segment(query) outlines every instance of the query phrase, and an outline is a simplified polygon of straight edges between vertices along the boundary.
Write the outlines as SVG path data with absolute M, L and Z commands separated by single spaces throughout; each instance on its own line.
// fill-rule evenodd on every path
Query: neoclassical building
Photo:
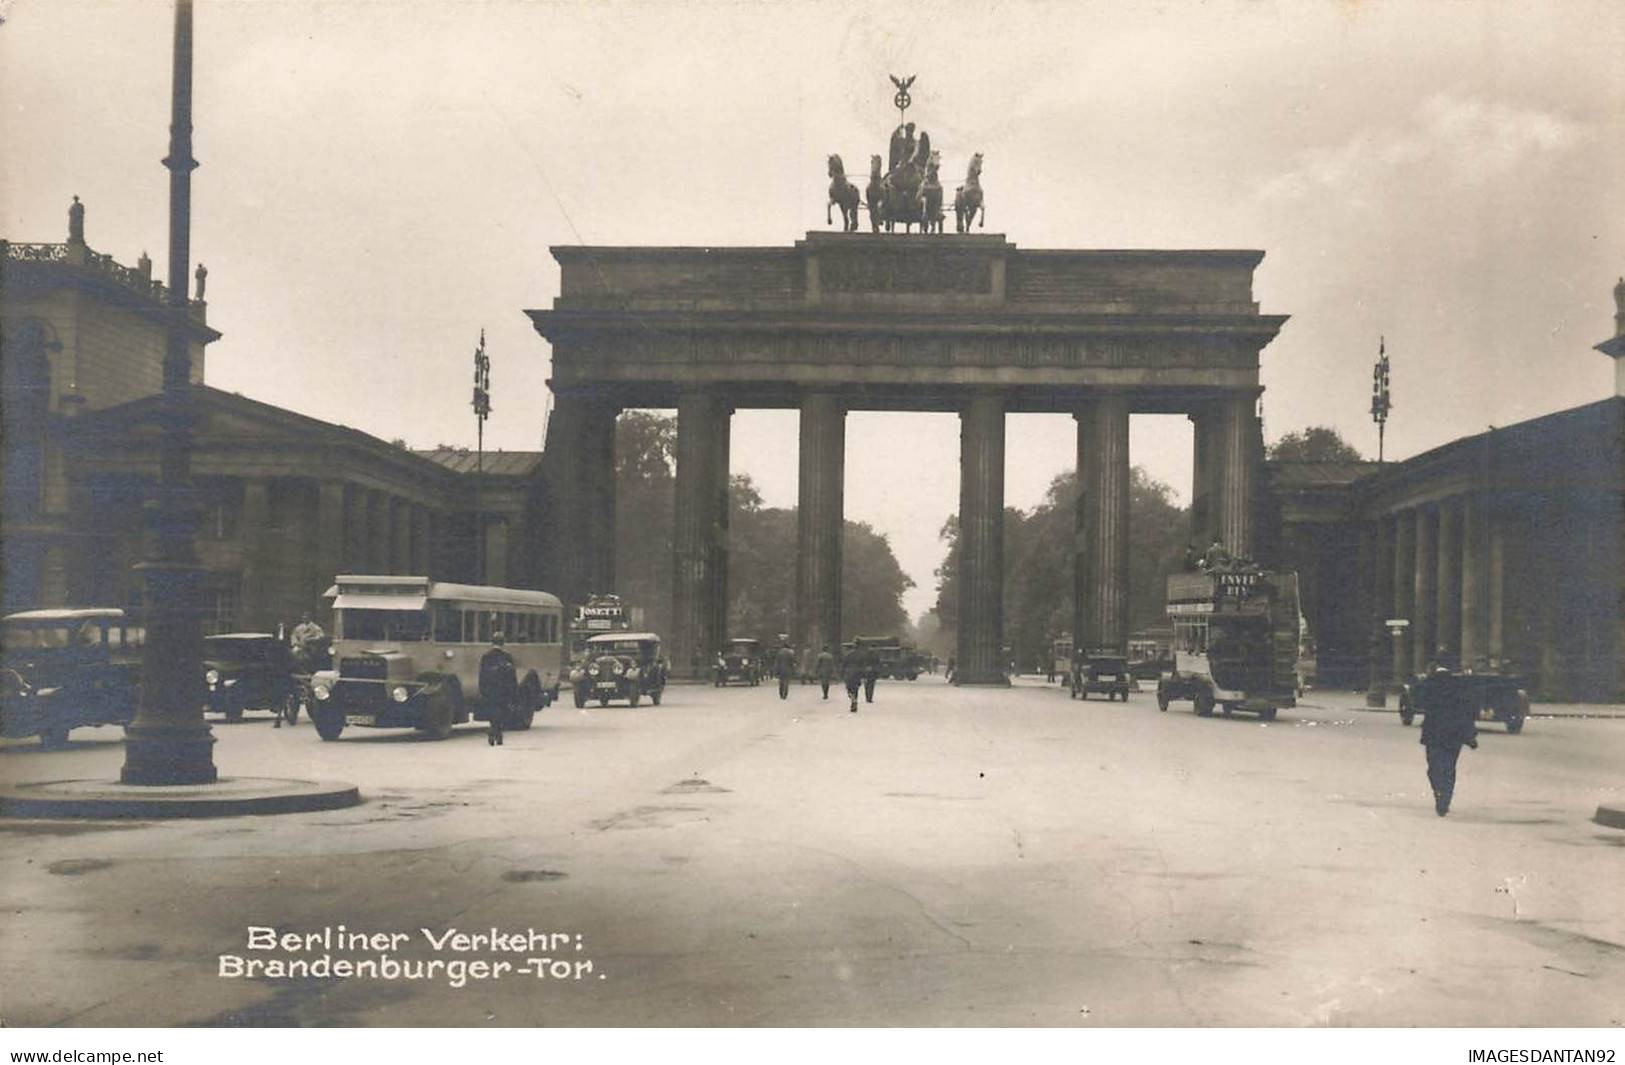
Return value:
M 1396 463 L 1269 463 L 1266 472 L 1278 557 L 1300 571 L 1323 682 L 1352 687 L 1370 684 L 1373 672 L 1393 685 L 1437 658 L 1475 668 L 1498 667 L 1528 676 L 1538 697 L 1550 700 L 1625 702 L 1625 285 L 1617 286 L 1615 336 L 1596 347 L 1617 361 L 1615 394 L 1602 400 L 1456 440 Z
M 495 452 L 485 456 L 475 519 L 475 455 L 463 450 L 412 451 L 361 432 L 203 385 L 207 345 L 221 335 L 207 325 L 206 272 L 200 268 L 191 304 L 193 477 L 200 517 L 196 549 L 205 573 L 204 631 L 267 629 L 325 607 L 321 595 L 338 572 L 425 574 L 439 579 L 533 586 L 540 452 Z M 139 611 L 141 591 L 133 566 L 143 555 L 143 504 L 157 475 L 157 415 L 167 321 L 163 286 L 153 280 L 146 255 L 131 269 L 86 245 L 83 206 L 74 201 L 66 243 L 0 243 L 0 308 L 4 353 L 4 611 L 59 605 L 114 605 Z

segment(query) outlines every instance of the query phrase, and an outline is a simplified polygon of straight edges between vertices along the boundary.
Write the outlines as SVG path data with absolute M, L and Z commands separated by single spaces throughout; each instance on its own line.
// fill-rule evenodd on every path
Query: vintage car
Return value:
M 645 695 L 656 705 L 660 704 L 667 679 L 667 666 L 660 653 L 660 636 L 646 632 L 613 632 L 591 637 L 586 643 L 586 661 L 571 671 L 570 682 L 574 690 L 575 705 L 581 709 L 593 698 L 603 707 L 613 700 L 625 700 L 635 708 Z
M 1399 714 L 1402 725 L 1410 726 L 1417 714 L 1426 714 L 1430 708 L 1450 699 L 1466 699 L 1474 709 L 1479 720 L 1501 721 L 1510 735 L 1520 733 L 1529 714 L 1530 704 L 1526 680 L 1520 676 L 1497 671 L 1475 672 L 1471 670 L 1441 670 L 1424 676 L 1414 676 L 1402 686 L 1399 703 Z
M 42 745 L 57 746 L 66 742 L 71 728 L 130 723 L 137 709 L 143 629 L 128 622 L 122 609 L 37 609 L 10 615 L 3 619 L 3 667 L 0 671 L 0 734 L 11 739 L 39 735 Z
M 1089 693 L 1105 693 L 1109 700 L 1120 699 L 1126 702 L 1130 690 L 1131 676 L 1127 660 L 1124 656 L 1108 650 L 1096 650 L 1075 658 L 1071 671 L 1069 698 L 1087 699 Z
M 719 687 L 732 683 L 740 683 L 752 686 L 759 685 L 762 674 L 760 641 L 748 638 L 736 638 L 728 641 L 714 664 L 715 685 Z
M 263 633 L 230 633 L 204 637 L 204 705 L 207 712 L 222 713 L 227 721 L 240 721 L 246 710 L 266 710 L 293 724 L 297 719 L 301 698 L 288 645 L 274 635 Z

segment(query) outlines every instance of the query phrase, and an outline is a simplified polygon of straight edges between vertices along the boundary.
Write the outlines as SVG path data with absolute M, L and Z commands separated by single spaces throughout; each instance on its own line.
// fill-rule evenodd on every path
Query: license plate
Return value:
M 373 725 L 376 719 L 371 715 L 346 715 L 345 720 L 345 725 Z
M 599 682 L 596 687 L 601 690 L 613 690 L 618 686 L 613 682 Z

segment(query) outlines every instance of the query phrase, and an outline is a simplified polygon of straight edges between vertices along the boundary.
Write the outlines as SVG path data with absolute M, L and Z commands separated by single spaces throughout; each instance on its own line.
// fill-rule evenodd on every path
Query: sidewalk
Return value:
M 1386 707 L 1374 708 L 1365 705 L 1365 691 L 1348 691 L 1310 688 L 1298 701 L 1300 707 L 1343 711 L 1354 710 L 1375 713 L 1398 714 L 1398 697 L 1391 693 L 1388 698 Z M 1625 704 L 1559 703 L 1536 702 L 1531 705 L 1530 716 L 1536 718 L 1546 717 L 1561 718 L 1625 718 Z

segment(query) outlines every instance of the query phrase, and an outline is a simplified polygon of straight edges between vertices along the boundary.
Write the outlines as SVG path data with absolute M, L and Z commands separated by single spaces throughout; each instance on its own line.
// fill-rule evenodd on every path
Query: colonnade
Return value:
M 727 633 L 728 502 L 731 401 L 723 391 L 699 387 L 678 393 L 673 571 L 673 621 L 667 640 L 669 658 L 677 675 L 702 676 Z M 1074 631 L 1080 647 L 1124 650 L 1127 644 L 1130 462 L 1128 430 L 1133 401 L 1125 392 L 1081 392 L 1070 409 L 1077 421 L 1078 481 Z M 1006 684 L 1003 601 L 1005 423 L 1010 400 L 998 390 L 967 390 L 960 405 L 960 479 L 957 678 L 961 684 Z M 806 390 L 800 397 L 798 542 L 792 640 L 799 647 L 840 646 L 846 402 L 840 390 Z M 559 395 L 548 447 L 558 446 L 551 468 L 558 517 L 559 591 L 571 603 L 614 586 L 614 406 L 603 398 Z M 1256 432 L 1252 390 L 1194 404 L 1196 474 L 1194 492 L 1202 518 L 1193 532 L 1203 546 L 1216 538 L 1234 553 L 1250 553 Z

